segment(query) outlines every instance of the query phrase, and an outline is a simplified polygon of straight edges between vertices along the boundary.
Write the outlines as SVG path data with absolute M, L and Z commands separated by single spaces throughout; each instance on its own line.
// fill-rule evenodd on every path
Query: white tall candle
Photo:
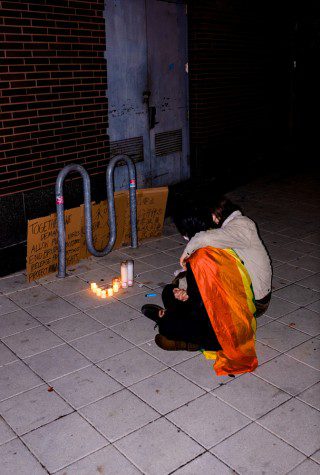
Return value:
M 128 277 L 128 286 L 132 286 L 133 285 L 134 269 L 134 265 L 133 260 L 129 260 L 127 261 Z
M 122 288 L 126 288 L 128 285 L 128 272 L 127 261 L 125 261 L 121 263 L 121 282 Z

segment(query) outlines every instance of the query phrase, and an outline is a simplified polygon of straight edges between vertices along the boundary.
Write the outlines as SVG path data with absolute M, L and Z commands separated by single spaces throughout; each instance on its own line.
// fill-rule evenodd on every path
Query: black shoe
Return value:
M 153 321 L 158 324 L 160 320 L 159 314 L 159 310 L 163 310 L 163 308 L 157 305 L 153 304 L 146 304 L 142 306 L 141 311 L 145 316 Z

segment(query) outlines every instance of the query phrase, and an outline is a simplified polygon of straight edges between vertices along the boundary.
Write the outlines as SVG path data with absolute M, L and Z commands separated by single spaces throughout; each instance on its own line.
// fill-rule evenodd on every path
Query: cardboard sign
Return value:
M 46 217 L 28 221 L 27 256 L 27 266 L 26 266 L 28 282 L 38 279 L 50 273 L 56 272 L 58 267 L 58 236 L 56 214 L 52 214 Z M 79 207 L 65 211 L 66 235 L 66 261 L 67 265 L 73 265 L 79 262 L 81 241 L 81 208 Z
M 162 232 L 164 218 L 168 193 L 168 187 L 160 187 L 162 188 L 144 189 L 137 190 L 136 198 L 137 200 L 137 218 L 138 240 L 139 242 L 148 238 L 161 236 Z M 129 199 L 129 195 L 127 192 L 127 203 L 125 221 L 125 225 L 123 241 L 123 245 L 130 245 L 131 241 L 130 214 Z
M 27 278 L 29 282 L 39 279 L 50 273 L 57 272 L 58 264 L 58 235 L 56 217 L 55 213 L 49 216 L 28 221 L 27 254 Z M 138 241 L 148 238 L 161 236 L 168 193 L 168 187 L 137 190 L 137 217 Z M 86 246 L 84 206 L 82 206 L 65 211 L 66 235 L 66 262 L 67 266 L 76 264 L 81 260 L 90 256 Z M 130 245 L 131 241 L 129 191 L 121 191 L 114 194 L 115 204 L 117 236 L 114 250 L 124 245 Z M 98 250 L 102 250 L 108 243 L 109 239 L 108 212 L 106 200 L 99 203 L 92 203 L 92 231 L 94 247 Z

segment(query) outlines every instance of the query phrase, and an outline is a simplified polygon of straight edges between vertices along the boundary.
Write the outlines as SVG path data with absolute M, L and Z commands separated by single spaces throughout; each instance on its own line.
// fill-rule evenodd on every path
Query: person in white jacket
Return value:
M 271 287 L 272 271 L 270 259 L 265 247 L 259 236 L 256 225 L 251 219 L 243 215 L 239 208 L 223 196 L 210 206 L 213 219 L 218 228 L 197 233 L 188 243 L 180 259 L 181 266 L 185 268 L 186 261 L 191 254 L 198 249 L 209 246 L 221 249 L 231 248 L 236 252 L 246 268 L 250 276 L 255 297 L 256 309 L 257 309 L 256 316 L 259 317 L 267 310 L 271 297 Z

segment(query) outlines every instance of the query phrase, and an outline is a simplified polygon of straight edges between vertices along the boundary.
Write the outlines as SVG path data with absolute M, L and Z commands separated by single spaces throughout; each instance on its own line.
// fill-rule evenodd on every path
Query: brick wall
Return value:
M 190 129 L 191 155 L 193 159 L 193 172 L 203 173 L 203 169 L 213 167 L 213 172 L 220 168 L 225 170 L 242 162 L 242 167 L 250 153 L 260 152 L 262 147 L 274 137 L 277 122 L 280 118 L 281 105 L 279 99 L 282 77 L 277 64 L 277 46 L 276 39 L 278 26 L 277 19 L 279 8 L 275 11 L 271 4 L 254 0 L 228 0 L 224 1 L 212 0 L 191 1 L 188 5 L 189 27 L 189 66 L 190 88 Z M 277 101 L 277 114 L 274 106 Z
M 91 175 L 103 172 L 108 158 L 107 118 L 105 43 L 104 0 L 20 0 L 16 2 L 0 1 L 0 66 L 1 88 L 0 103 L 1 107 L 0 168 L 0 196 L 45 187 L 54 183 L 58 172 L 63 166 L 71 162 L 82 164 Z

